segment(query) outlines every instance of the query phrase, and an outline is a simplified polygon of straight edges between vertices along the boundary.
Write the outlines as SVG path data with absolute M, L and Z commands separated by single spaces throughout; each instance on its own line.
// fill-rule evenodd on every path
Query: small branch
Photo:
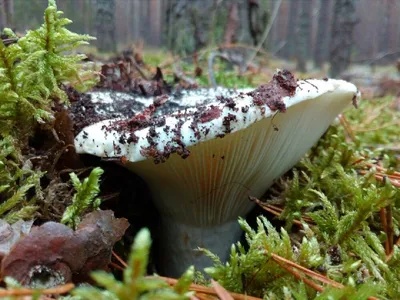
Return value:
M 221 53 L 217 52 L 212 52 L 208 57 L 208 72 L 209 84 L 214 88 L 218 87 L 217 86 L 217 84 L 213 70 L 213 65 L 216 57 L 220 57 L 228 61 L 229 61 L 229 58 L 225 55 Z
M 383 174 L 381 174 L 377 173 L 376 175 L 375 173 L 375 178 L 379 181 L 384 182 L 385 180 L 389 180 L 393 186 L 400 188 L 400 180 L 398 177 L 392 178 L 394 177 L 389 175 Z M 362 170 L 358 173 L 362 175 L 368 174 L 367 173 L 367 171 L 363 170 Z
M 143 79 L 148 80 L 149 80 L 149 78 L 145 73 L 144 71 L 131 56 L 129 59 L 129 61 L 132 65 L 133 66 L 134 66 L 142 77 Z
M 179 79 L 183 81 L 191 86 L 195 86 L 199 84 L 197 82 L 196 80 L 185 75 L 180 66 L 176 65 L 175 65 L 173 69 L 174 69 L 174 75 Z
M 70 291 L 74 288 L 74 284 L 70 283 L 69 284 L 61 285 L 57 287 L 48 289 L 44 289 L 40 290 L 36 289 L 28 289 L 24 288 L 8 290 L 0 290 L 0 297 L 15 296 L 31 296 L 35 294 L 51 294 L 53 295 L 64 294 Z
M 114 250 L 112 250 L 112 254 L 121 264 L 123 266 L 126 268 L 128 267 L 127 263 L 121 258 L 120 259 L 120 255 L 119 257 Z
M 381 52 L 379 53 L 375 56 L 371 58 L 365 58 L 354 60 L 353 59 L 352 63 L 367 63 L 372 64 L 386 57 L 386 56 L 395 55 L 400 53 L 400 49 L 390 52 Z
M 389 171 L 387 169 L 377 165 L 370 163 L 365 163 L 366 166 L 370 168 L 374 168 L 378 171 L 386 173 L 387 172 Z M 394 171 L 396 172 L 391 172 L 391 175 L 399 176 L 400 178 L 400 172 Z M 385 176 L 390 176 L 388 175 L 387 175 Z
M 234 299 L 225 288 L 224 288 L 217 282 L 213 280 L 211 280 L 211 283 L 217 293 L 219 298 L 222 300 L 234 300 Z
M 389 252 L 390 254 L 393 250 L 394 246 L 394 233 L 393 222 L 392 205 L 388 205 L 387 209 L 386 207 L 387 226 L 387 236 L 390 252 Z
M 340 114 L 338 118 L 339 118 L 340 122 L 344 128 L 349 137 L 350 137 L 351 141 L 355 142 L 356 140 L 356 138 L 353 131 L 344 115 Z
M 305 274 L 309 276 L 313 279 L 340 289 L 345 287 L 344 285 L 328 278 L 327 277 L 310 270 L 280 256 L 273 253 L 271 253 L 272 259 L 280 266 L 286 270 L 298 279 L 302 281 L 311 287 L 320 292 L 324 292 L 324 287 L 317 284 L 309 279 L 304 277 L 301 273 L 295 271 L 293 268 L 300 270 Z M 380 300 L 377 298 L 371 296 L 366 299 L 371 300 Z
M 334 287 L 339 288 L 344 288 L 344 285 L 341 284 L 335 281 L 330 279 L 323 275 L 315 272 L 304 267 L 290 260 L 284 258 L 274 253 L 271 253 L 271 256 L 275 262 L 279 262 L 284 263 L 292 267 L 301 271 L 312 278 L 326 284 L 331 285 Z
M 275 56 L 276 56 L 277 53 L 287 44 L 287 40 L 283 40 L 285 41 L 281 41 L 275 49 L 273 50 L 272 55 Z
M 367 132 L 376 131 L 387 128 L 387 127 L 396 126 L 400 125 L 400 121 L 397 121 L 389 123 L 383 125 L 379 127 L 371 128 L 358 128 L 352 129 L 353 131 L 360 132 Z
M 278 265 L 284 269 L 297 278 L 297 279 L 302 281 L 315 290 L 319 292 L 323 292 L 324 290 L 324 288 L 323 287 L 308 279 L 303 276 L 299 273 L 295 271 L 291 268 L 278 261 L 275 261 Z
M 383 206 L 380 210 L 380 214 L 383 230 L 387 236 L 387 234 L 388 234 L 386 213 L 386 210 Z M 390 255 L 390 248 L 389 246 L 388 235 L 385 241 L 385 252 L 387 256 Z
M 249 196 L 249 200 L 254 202 L 264 210 L 278 217 L 280 217 L 281 213 L 282 213 L 283 209 L 280 208 L 269 204 L 267 204 L 256 198 L 251 196 Z M 313 223 L 312 219 L 306 216 L 305 216 L 301 219 L 305 222 L 311 225 L 313 225 Z M 299 220 L 293 220 L 293 223 L 301 228 L 303 228 L 302 222 Z
M 191 284 L 189 288 L 191 290 L 200 293 L 202 293 L 210 295 L 218 296 L 217 292 L 214 288 L 210 288 L 195 284 Z M 263 300 L 260 298 L 254 297 L 246 295 L 229 292 L 228 292 L 233 299 L 236 300 Z M 165 280 L 168 284 L 172 286 L 176 284 L 179 280 L 171 278 L 158 276 L 155 278 L 159 278 Z
M 120 266 L 113 262 L 110 262 L 109 265 L 114 268 L 120 271 L 124 271 L 124 268 Z
M 17 42 L 18 40 L 18 38 L 7 38 L 9 39 L 4 39 L 2 40 L 4 45 L 7 46 Z

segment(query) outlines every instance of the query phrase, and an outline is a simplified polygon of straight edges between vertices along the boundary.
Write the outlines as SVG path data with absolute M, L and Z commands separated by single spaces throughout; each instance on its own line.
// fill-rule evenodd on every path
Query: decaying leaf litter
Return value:
M 189 268 L 178 283 L 170 279 L 151 277 L 147 287 L 143 276 L 154 273 L 154 262 L 150 260 L 150 269 L 146 271 L 149 258 L 150 239 L 149 232 L 142 230 L 137 235 L 128 259 L 129 246 L 140 227 L 155 228 L 156 212 L 149 200 L 148 191 L 141 187 L 140 178 L 132 178 L 121 168 L 106 161 L 74 154 L 73 139 L 77 129 L 85 126 L 79 123 L 99 121 L 87 115 L 80 116 L 70 112 L 82 105 L 89 111 L 95 108 L 85 101 L 87 95 L 71 87 L 90 74 L 86 73 L 76 80 L 69 74 L 56 78 L 61 88 L 40 79 L 40 74 L 34 73 L 51 105 L 27 107 L 25 113 L 32 109 L 37 109 L 36 119 L 39 123 L 30 134 L 30 139 L 14 140 L 18 136 L 10 125 L 2 134 L 1 147 L 1 186 L 1 209 L 4 219 L 1 227 L 2 273 L 9 290 L 1 290 L 0 295 L 9 296 L 33 295 L 35 291 L 21 288 L 17 282 L 5 277 L 10 275 L 28 287 L 42 289 L 42 294 L 60 294 L 72 288 L 62 284 L 85 282 L 101 286 L 106 289 L 78 289 L 72 293 L 84 298 L 103 299 L 128 299 L 129 295 L 147 293 L 148 297 L 202 298 L 204 294 L 215 295 L 222 299 L 245 299 L 244 294 L 272 299 L 283 297 L 303 299 L 316 296 L 323 299 L 329 295 L 338 299 L 344 295 L 355 298 L 396 298 L 398 294 L 398 236 L 399 166 L 396 123 L 399 115 L 394 96 L 362 102 L 358 110 L 349 110 L 340 117 L 341 124 L 334 124 L 301 162 L 270 189 L 262 202 L 253 198 L 261 207 L 269 209 L 265 216 L 238 221 L 246 234 L 246 240 L 232 248 L 229 266 L 225 265 L 205 249 L 211 259 L 206 273 L 217 282 L 208 287 L 195 286 L 192 281 L 208 285 L 207 280 Z M 129 50 L 105 63 L 99 70 L 101 74 L 95 90 L 110 89 L 145 96 L 160 96 L 177 90 L 196 88 L 198 84 L 188 84 L 186 78 L 178 78 L 174 81 L 164 79 L 162 74 L 170 72 L 147 64 L 135 50 Z M 30 55 L 39 61 L 51 55 L 51 51 L 27 47 L 24 42 L 35 44 L 35 40 L 17 38 L 11 49 L 22 62 Z M 17 103 L 25 103 L 26 99 L 35 99 L 33 88 L 15 90 L 12 99 Z M 3 57 L 2 68 L 16 73 L 2 77 L 9 80 L 25 74 L 23 68 L 14 68 Z M 398 82 L 388 84 L 382 79 L 381 90 L 385 92 L 397 87 Z M 106 269 L 110 273 L 96 273 L 93 280 L 88 278 L 90 270 Z M 52 1 L 46 15 L 58 19 Z M 1 112 L 9 113 L 12 103 L 1 103 Z M 194 77 L 200 73 L 197 66 L 184 75 Z M 114 257 L 110 263 L 112 246 L 124 235 L 123 241 L 116 244 Z M 72 109 L 67 109 L 58 99 L 67 100 L 72 103 Z M 33 66 L 28 60 L 24 66 L 31 72 Z M 24 115 L 17 115 L 16 120 L 24 122 Z M 125 269 L 123 279 L 119 281 L 121 268 Z M 1 48 L 2 53 L 9 51 L 9 45 Z M 70 36 L 68 41 L 76 41 L 80 37 Z M 47 64 L 54 71 L 61 66 Z M 1 96 L 11 95 L 7 87 Z M 52 32 L 40 31 L 45 36 L 52 36 Z M 116 274 L 117 279 L 110 278 L 111 270 Z M 44 117 L 50 117 L 50 122 L 41 122 Z M 100 165 L 104 169 L 104 173 L 95 167 Z M 132 224 L 128 230 L 126 217 Z M 157 242 L 157 233 L 153 230 L 154 237 Z M 250 77 L 259 76 L 255 71 Z M 254 215 L 263 213 L 255 210 Z M 15 122 L 11 119 L 4 124 Z

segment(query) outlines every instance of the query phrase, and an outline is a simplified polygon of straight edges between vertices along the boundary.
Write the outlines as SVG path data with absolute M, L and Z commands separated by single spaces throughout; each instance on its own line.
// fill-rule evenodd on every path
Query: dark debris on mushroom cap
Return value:
M 216 95 L 221 94 L 226 96 L 231 95 L 237 95 L 234 89 L 225 89 L 215 90 L 210 93 L 211 89 L 202 88 L 194 90 L 190 90 L 176 91 L 168 95 L 165 94 L 157 97 L 146 97 L 130 93 L 108 90 L 99 90 L 86 94 L 80 94 L 80 99 L 73 102 L 69 110 L 71 118 L 74 122 L 74 130 L 77 134 L 85 127 L 104 120 L 119 118 L 124 119 L 131 119 L 136 115 L 142 113 L 149 105 L 153 104 L 155 109 L 152 113 L 153 118 L 160 116 L 164 116 L 189 107 L 196 107 L 196 105 L 203 105 L 215 101 Z M 197 101 L 192 103 L 190 99 Z
M 294 95 L 297 87 L 297 82 L 292 74 L 286 70 L 278 72 L 268 84 L 263 85 L 256 89 L 246 94 L 240 94 L 236 93 L 235 99 L 227 95 L 215 96 L 209 101 L 205 101 L 199 105 L 192 105 L 180 106 L 179 102 L 186 103 L 183 95 L 181 101 L 172 100 L 181 109 L 176 112 L 169 106 L 172 102 L 170 96 L 164 95 L 157 97 L 152 100 L 152 104 L 142 108 L 139 113 L 131 113 L 137 109 L 131 109 L 127 104 L 125 109 L 129 111 L 124 113 L 124 119 L 113 122 L 103 128 L 105 134 L 112 132 L 120 134 L 119 141 L 122 144 L 129 143 L 140 144 L 140 140 L 135 134 L 136 131 L 146 128 L 149 128 L 146 138 L 148 145 L 147 147 L 141 147 L 140 154 L 145 157 L 149 158 L 153 158 L 155 163 L 164 162 L 172 153 L 176 153 L 183 158 L 189 157 L 190 153 L 183 141 L 186 138 L 182 136 L 181 128 L 185 121 L 190 117 L 192 121 L 190 125 L 194 138 L 190 140 L 190 144 L 201 138 L 201 133 L 206 136 L 209 131 L 206 126 L 201 126 L 203 132 L 200 132 L 198 124 L 206 123 L 221 117 L 224 106 L 235 113 L 248 114 L 250 107 L 248 106 L 242 107 L 240 111 L 237 107 L 237 101 L 244 97 L 249 96 L 253 98 L 253 102 L 250 106 L 259 107 L 263 116 L 266 109 L 264 105 L 266 105 L 273 111 L 286 112 L 286 107 L 282 97 Z M 173 138 L 163 146 L 163 151 L 158 148 L 156 127 L 164 126 L 166 122 L 165 117 L 172 116 L 178 120 L 173 127 L 165 126 L 163 129 L 165 133 L 172 133 Z M 228 113 L 222 121 L 223 131 L 215 134 L 221 138 L 232 131 L 231 126 L 231 122 L 237 122 L 237 116 L 232 113 Z M 135 101 L 130 100 L 132 108 Z M 215 101 L 215 105 L 208 104 Z
M 253 103 L 259 106 L 266 105 L 273 111 L 279 110 L 281 112 L 286 112 L 286 106 L 282 99 L 283 97 L 288 96 L 294 96 L 297 86 L 297 82 L 292 73 L 286 70 L 283 70 L 274 75 L 272 81 L 266 84 L 247 94 L 253 97 Z

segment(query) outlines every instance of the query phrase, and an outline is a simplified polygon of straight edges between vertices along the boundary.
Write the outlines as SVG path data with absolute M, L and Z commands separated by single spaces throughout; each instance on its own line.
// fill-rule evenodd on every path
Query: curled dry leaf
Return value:
M 34 288 L 41 287 L 47 288 L 73 281 L 77 283 L 87 279 L 91 270 L 105 269 L 109 263 L 113 246 L 122 236 L 129 225 L 126 219 L 115 218 L 112 211 L 96 211 L 86 215 L 76 231 L 62 224 L 54 222 L 48 222 L 39 227 L 34 227 L 27 236 L 19 240 L 2 262 L 2 277 L 10 276 L 17 280 L 23 285 Z

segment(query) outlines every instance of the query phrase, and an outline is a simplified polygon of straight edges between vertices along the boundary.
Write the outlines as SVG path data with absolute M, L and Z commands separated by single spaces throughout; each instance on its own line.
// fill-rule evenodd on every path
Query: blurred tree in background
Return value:
M 330 59 L 331 65 L 330 72 L 330 76 L 336 77 L 350 65 L 350 59 L 353 47 L 353 31 L 357 22 L 357 18 L 355 12 L 355 0 L 335 0 L 334 13 L 332 27 L 332 31 L 330 53 Z
M 332 6 L 333 0 L 319 0 L 319 9 L 317 31 L 316 42 L 314 51 L 315 65 L 317 68 L 321 68 L 324 61 L 327 61 L 329 53 L 330 32 L 331 26 L 330 27 L 331 21 L 330 15 L 331 15 Z
M 117 48 L 116 34 L 115 15 L 115 0 L 97 0 L 96 7 L 96 36 L 99 37 L 97 41 L 97 46 L 100 51 L 111 52 L 115 52 Z
M 298 44 L 297 46 L 299 54 L 298 57 L 298 69 L 302 72 L 306 72 L 306 63 L 309 57 L 311 42 L 311 8 L 306 1 L 302 1 L 300 9 L 299 30 Z
M 272 28 L 260 47 L 275 57 L 298 61 L 299 70 L 305 71 L 306 62 L 313 63 L 315 67 L 321 68 L 325 62 L 330 63 L 333 67 L 331 71 L 332 76 L 337 76 L 352 62 L 362 62 L 370 65 L 393 62 L 400 56 L 400 2 L 396 0 L 281 0 L 228 0 L 65 0 L 58 2 L 59 9 L 65 12 L 66 16 L 74 20 L 70 30 L 80 33 L 88 33 L 98 37 L 97 47 L 103 51 L 112 52 L 134 42 L 143 41 L 145 46 L 164 49 L 180 55 L 190 54 L 203 48 L 239 43 L 251 46 L 259 43 L 271 20 Z M 47 0 L 0 0 L 0 27 L 12 27 L 22 34 L 28 28 L 37 27 L 42 21 L 42 12 L 47 4 Z M 272 17 L 275 6 L 279 6 L 276 18 Z

